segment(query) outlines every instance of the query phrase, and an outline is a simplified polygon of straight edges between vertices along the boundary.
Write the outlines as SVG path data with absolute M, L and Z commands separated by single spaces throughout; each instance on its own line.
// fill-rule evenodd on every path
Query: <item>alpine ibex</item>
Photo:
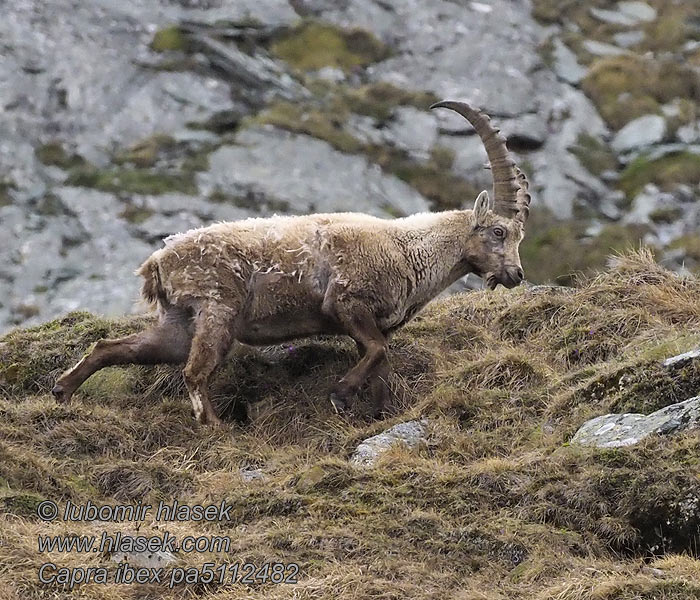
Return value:
M 485 190 L 477 196 L 473 209 L 419 214 L 391 220 L 350 213 L 277 216 L 217 224 L 168 237 L 163 248 L 154 252 L 137 271 L 144 279 L 141 295 L 159 308 L 159 323 L 148 330 L 119 339 L 98 341 L 92 352 L 59 378 L 52 392 L 59 401 L 66 401 L 89 376 L 103 367 L 119 364 L 185 363 L 184 378 L 197 419 L 202 423 L 221 424 L 208 396 L 208 382 L 234 340 L 253 345 L 266 345 L 317 334 L 348 335 L 356 342 L 362 358 L 331 389 L 330 400 L 338 412 L 365 381 L 369 382 L 376 412 L 381 411 L 389 394 L 387 344 L 390 334 L 411 319 L 421 308 L 453 282 L 470 272 L 483 276 L 490 290 L 500 283 L 509 289 L 521 283 L 524 277 L 518 252 L 530 203 L 527 180 L 509 157 L 505 141 L 486 115 L 462 102 L 443 101 L 431 106 L 448 108 L 468 119 L 485 145 L 493 176 L 493 207 Z

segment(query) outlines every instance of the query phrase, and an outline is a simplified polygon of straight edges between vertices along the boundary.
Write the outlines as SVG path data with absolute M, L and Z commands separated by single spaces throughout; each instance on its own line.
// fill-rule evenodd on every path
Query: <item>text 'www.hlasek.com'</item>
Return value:
M 218 523 L 229 523 L 232 506 L 223 501 L 217 504 L 203 505 L 186 505 L 175 501 L 156 504 L 117 505 L 73 504 L 69 500 L 62 509 L 54 501 L 46 500 L 37 505 L 38 517 L 49 524 L 58 521 L 68 525 L 79 523 L 95 528 L 92 532 L 79 535 L 73 532 L 59 532 L 37 535 L 38 553 L 50 555 L 57 553 L 96 557 L 98 564 L 62 565 L 49 558 L 37 569 L 40 583 L 71 589 L 86 583 L 131 585 L 136 584 L 161 584 L 171 588 L 180 585 L 228 585 L 295 584 L 298 580 L 299 568 L 298 564 L 270 561 L 233 561 L 228 559 L 236 550 L 231 535 L 180 535 L 164 529 L 168 524 L 174 525 L 189 522 L 201 523 L 203 527 L 214 526 Z M 148 521 L 154 532 L 150 535 L 140 532 L 141 526 Z M 203 561 L 205 555 L 227 557 L 220 561 Z M 198 556 L 192 564 L 175 564 L 189 562 L 185 557 Z M 105 558 L 117 566 L 104 566 Z

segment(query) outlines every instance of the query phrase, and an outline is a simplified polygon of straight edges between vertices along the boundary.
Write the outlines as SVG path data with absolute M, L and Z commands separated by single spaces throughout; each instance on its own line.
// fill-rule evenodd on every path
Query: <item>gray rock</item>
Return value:
M 150 552 L 146 551 L 140 552 L 135 551 L 131 552 L 118 551 L 110 556 L 110 560 L 117 563 L 126 562 L 131 566 L 144 568 L 155 569 L 164 567 L 176 561 L 175 556 L 168 551 L 162 551 Z M 134 533 L 133 536 L 142 535 Z
M 614 10 L 602 9 L 595 7 L 591 7 L 590 12 L 595 18 L 603 22 L 616 25 L 629 26 L 635 25 L 638 22 L 633 18 L 619 11 Z
M 627 51 L 617 46 L 610 44 L 593 40 L 585 40 L 582 45 L 587 52 L 596 56 L 617 56 L 628 53 Z
M 408 448 L 415 449 L 427 442 L 427 431 L 428 423 L 426 419 L 402 423 L 394 426 L 380 434 L 370 437 L 359 444 L 350 459 L 351 464 L 360 467 L 373 467 L 382 454 L 399 444 L 405 444 Z
M 611 146 L 617 152 L 624 152 L 635 149 L 656 144 L 662 141 L 666 132 L 666 123 L 664 118 L 658 115 L 646 115 L 633 120 L 628 123 L 617 133 L 612 142 Z
M 652 434 L 665 435 L 675 434 L 700 428 L 700 395 L 680 403 L 670 405 L 647 416 L 639 414 L 610 414 L 597 417 L 585 423 L 572 438 L 571 443 L 583 446 L 592 446 L 604 448 L 611 448 L 635 445 L 640 441 Z
M 654 21 L 657 16 L 657 10 L 645 2 L 632 0 L 628 1 L 623 1 L 618 3 L 618 10 L 623 14 L 635 20 L 637 23 Z
M 468 5 L 473 9 L 465 13 L 465 4 L 440 0 L 391 0 L 384 2 L 358 0 L 346 3 L 328 3 L 328 8 L 322 12 L 322 18 L 347 27 L 361 27 L 372 31 L 381 39 L 390 40 L 395 52 L 392 56 L 369 69 L 369 76 L 376 81 L 388 81 L 406 89 L 429 90 L 444 98 L 463 99 L 497 114 L 513 116 L 537 110 L 537 99 L 532 89 L 551 88 L 554 82 L 546 70 L 541 69 L 541 59 L 537 51 L 541 38 L 541 28 L 531 17 L 528 4 L 506 0 L 494 0 L 479 3 L 492 9 L 487 11 Z
M 633 200 L 631 208 L 623 219 L 623 223 L 628 224 L 649 224 L 650 220 L 650 215 L 659 208 L 661 208 L 662 204 L 670 198 L 672 202 L 672 196 L 664 197 L 658 188 L 652 184 L 648 184 Z
M 510 143 L 516 141 L 520 144 L 526 146 L 530 149 L 540 148 L 546 140 L 548 133 L 547 123 L 543 115 L 536 113 L 528 113 L 513 119 L 503 120 L 499 125 L 502 133 Z
M 644 32 L 639 30 L 634 30 L 630 31 L 625 31 L 614 34 L 613 37 L 614 42 L 619 46 L 625 48 L 629 48 L 642 42 L 644 38 Z
M 683 152 L 686 153 L 700 154 L 700 144 L 690 144 L 675 143 L 671 144 L 662 144 L 651 147 L 640 149 L 617 156 L 624 165 L 638 158 L 642 153 L 648 161 L 653 161 L 666 156 Z
M 684 125 L 678 128 L 676 135 L 679 141 L 685 144 L 696 144 L 700 143 L 700 121 L 694 121 L 696 122 Z
M 564 81 L 573 85 L 579 84 L 587 72 L 584 66 L 579 64 L 576 55 L 565 45 L 557 37 L 554 41 L 554 62 L 553 69 L 557 76 Z
M 394 112 L 394 118 L 385 132 L 385 140 L 390 140 L 397 147 L 406 151 L 415 158 L 424 160 L 428 158 L 431 149 L 435 144 L 438 134 L 437 120 L 434 113 L 411 107 L 399 107 Z
M 592 7 L 590 11 L 594 17 L 606 23 L 625 26 L 632 26 L 641 23 L 653 21 L 656 17 L 657 13 L 655 9 L 645 2 L 637 1 L 626 1 L 618 3 L 617 10 L 609 10 Z
M 257 480 L 261 480 L 265 478 L 265 475 L 262 469 L 258 468 L 258 469 L 247 468 L 245 469 L 240 469 L 240 473 L 241 477 L 245 482 L 249 482 Z
M 667 359 L 663 361 L 663 367 L 676 367 L 684 365 L 689 362 L 695 360 L 700 359 L 700 348 L 698 348 Z
M 345 154 L 334 149 L 325 142 L 303 135 L 297 135 L 271 128 L 257 128 L 242 131 L 236 138 L 237 146 L 223 146 L 210 156 L 210 170 L 199 175 L 200 187 L 204 190 L 219 190 L 232 195 L 242 195 L 251 190 L 273 199 L 276 204 L 284 203 L 286 210 L 293 213 L 356 211 L 383 216 L 428 211 L 428 203 L 418 192 L 394 176 L 383 173 L 379 167 L 369 162 L 364 156 Z
M 576 145 L 581 134 L 603 137 L 607 134 L 607 128 L 588 98 L 581 92 L 566 85 L 558 97 L 554 99 L 549 111 L 545 113 L 548 127 L 545 143 L 539 151 L 527 155 L 535 173 L 528 174 L 534 185 L 540 190 L 537 195 L 537 200 L 541 202 L 559 218 L 566 219 L 572 217 L 575 204 L 582 204 L 610 212 L 614 212 L 614 204 L 610 199 L 613 193 L 602 181 L 588 172 L 568 150 Z

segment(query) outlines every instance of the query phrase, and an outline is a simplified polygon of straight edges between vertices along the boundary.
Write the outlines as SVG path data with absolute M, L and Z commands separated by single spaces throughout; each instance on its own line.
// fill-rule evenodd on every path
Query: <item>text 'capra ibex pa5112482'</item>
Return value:
M 208 382 L 235 340 L 246 344 L 266 345 L 319 334 L 348 335 L 356 342 L 362 359 L 333 386 L 330 395 L 335 410 L 342 410 L 351 396 L 368 380 L 376 412 L 381 412 L 389 395 L 387 341 L 391 333 L 411 319 L 427 303 L 457 279 L 471 272 L 482 276 L 491 290 L 499 283 L 510 289 L 524 280 L 518 250 L 530 204 L 527 180 L 508 155 L 505 141 L 486 115 L 461 102 L 444 101 L 433 105 L 454 110 L 470 122 L 485 145 L 493 176 L 493 205 L 486 191 L 479 194 L 472 209 L 419 214 L 391 220 L 357 213 L 320 214 L 258 218 L 216 224 L 169 237 L 137 270 L 144 279 L 141 295 L 159 308 L 159 322 L 148 330 L 119 339 L 99 341 L 89 355 L 59 378 L 52 392 L 59 401 L 68 401 L 74 392 L 89 376 L 103 367 L 120 364 L 186 363 L 183 376 L 198 420 L 203 423 L 221 424 L 208 396 Z

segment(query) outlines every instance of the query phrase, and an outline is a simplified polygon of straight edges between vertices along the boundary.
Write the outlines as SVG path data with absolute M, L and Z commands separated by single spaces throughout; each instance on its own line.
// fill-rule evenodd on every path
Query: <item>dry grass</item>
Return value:
M 660 368 L 659 359 L 695 347 L 700 340 L 700 280 L 680 278 L 658 266 L 646 252 L 619 256 L 609 270 L 567 292 L 538 289 L 463 294 L 435 302 L 391 341 L 397 414 L 381 423 L 363 418 L 364 397 L 358 399 L 356 417 L 335 416 L 325 396 L 329 385 L 357 358 L 351 343 L 336 339 L 320 339 L 264 349 L 237 348 L 213 388 L 231 427 L 217 433 L 195 425 L 175 370 L 134 367 L 104 370 L 68 407 L 56 405 L 46 392 L 54 374 L 77 359 L 97 338 L 141 329 L 148 319 L 105 320 L 77 313 L 34 329 L 17 331 L 0 340 L 0 599 L 17 600 L 30 598 L 149 599 L 195 598 L 398 599 L 683 600 L 700 597 L 700 515 L 683 507 L 700 495 L 700 436 L 691 434 L 668 439 L 652 438 L 636 447 L 616 450 L 579 449 L 566 444 L 579 425 L 590 417 L 616 410 L 651 411 L 699 392 L 700 369 L 693 365 L 671 371 Z M 229 555 L 178 554 L 177 565 L 190 566 L 207 562 L 299 562 L 301 575 L 299 585 L 180 586 L 171 591 L 157 585 L 83 585 L 71 591 L 37 582 L 37 567 L 50 558 L 36 551 L 37 534 L 130 531 L 121 523 L 43 523 L 34 516 L 35 505 L 45 497 L 59 502 L 148 503 L 178 499 L 189 504 L 226 501 L 233 506 L 230 521 L 208 524 L 185 522 L 167 528 L 177 535 L 232 535 L 234 547 Z M 395 423 L 420 416 L 430 419 L 431 442 L 418 453 L 391 451 L 373 471 L 354 470 L 346 460 L 359 441 Z M 64 566 L 116 566 L 100 555 L 56 554 L 49 557 Z M 265 478 L 244 482 L 239 470 L 261 468 Z M 139 533 L 156 535 L 158 523 L 145 522 Z

